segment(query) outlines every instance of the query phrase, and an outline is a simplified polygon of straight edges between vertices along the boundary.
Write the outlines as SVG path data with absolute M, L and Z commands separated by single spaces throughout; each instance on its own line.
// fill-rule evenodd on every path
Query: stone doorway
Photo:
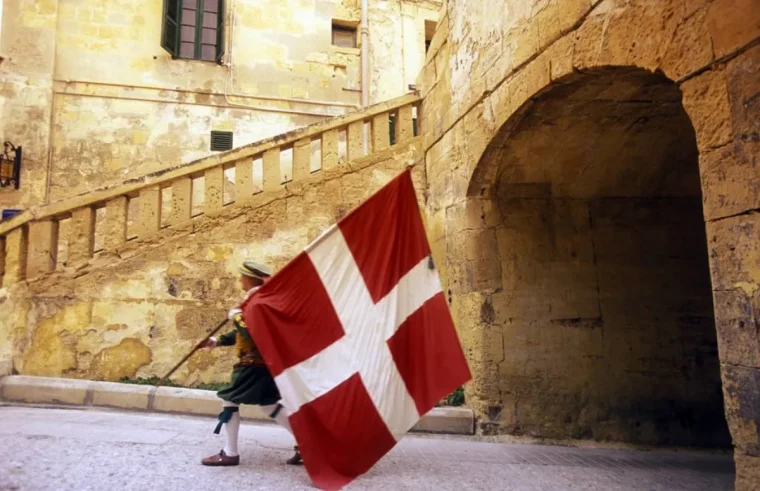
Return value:
M 471 200 L 482 200 L 491 227 L 474 233 L 481 248 L 498 251 L 501 287 L 481 291 L 485 299 L 481 308 L 484 350 L 502 352 L 490 356 L 492 384 L 474 390 L 487 409 L 481 429 L 486 432 L 521 434 L 552 438 L 583 438 L 662 445 L 729 447 L 731 442 L 724 415 L 695 132 L 682 104 L 680 89 L 664 76 L 633 68 L 606 69 L 577 75 L 543 92 L 512 118 L 491 142 L 483 158 L 491 169 L 498 169 L 490 188 L 471 189 Z

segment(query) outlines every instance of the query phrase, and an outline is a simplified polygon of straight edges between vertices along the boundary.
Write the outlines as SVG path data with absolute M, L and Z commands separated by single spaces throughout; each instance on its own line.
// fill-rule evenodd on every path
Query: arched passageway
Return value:
M 498 388 L 488 393 L 492 431 L 558 438 L 585 438 L 671 445 L 728 446 L 730 439 L 724 416 L 695 134 L 682 103 L 679 87 L 663 76 L 637 69 L 611 68 L 579 75 L 544 92 L 499 132 L 485 152 L 476 175 L 485 166 L 492 170 L 480 174 L 494 176 L 486 189 L 471 185 L 472 200 L 486 196 L 498 211 L 499 223 L 485 233 L 483 247 L 497 247 L 501 270 L 501 288 L 488 292 L 493 314 L 484 319 L 502 334 L 504 356 L 498 364 Z

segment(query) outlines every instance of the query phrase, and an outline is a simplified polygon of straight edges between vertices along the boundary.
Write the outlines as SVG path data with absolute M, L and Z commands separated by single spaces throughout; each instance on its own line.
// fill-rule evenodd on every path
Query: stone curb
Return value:
M 0 401 L 37 404 L 56 404 L 114 408 L 169 413 L 212 416 L 216 417 L 220 410 L 220 403 L 214 391 L 168 387 L 155 388 L 150 386 L 84 380 L 13 375 L 0 378 Z M 415 432 L 464 435 L 473 435 L 475 422 L 472 409 L 448 407 L 435 408 L 425 415 L 411 431 Z M 268 417 L 261 413 L 257 406 L 242 405 L 240 411 L 242 419 L 268 421 Z

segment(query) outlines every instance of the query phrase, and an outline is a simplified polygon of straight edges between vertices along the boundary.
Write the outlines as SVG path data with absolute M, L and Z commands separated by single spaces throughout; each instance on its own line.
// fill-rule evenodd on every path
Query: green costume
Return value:
M 217 342 L 217 346 L 236 346 L 239 362 L 234 365 L 231 377 L 231 383 L 226 387 L 220 390 L 217 394 L 223 400 L 237 404 L 262 405 L 269 405 L 277 403 L 280 399 L 279 391 L 258 349 L 250 336 L 243 318 L 242 313 L 238 312 L 231 317 L 236 329 L 221 336 Z

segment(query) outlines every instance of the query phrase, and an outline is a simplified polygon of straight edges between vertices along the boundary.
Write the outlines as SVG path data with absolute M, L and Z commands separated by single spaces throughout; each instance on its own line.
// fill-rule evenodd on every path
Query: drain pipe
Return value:
M 369 91 L 370 87 L 369 64 L 369 39 L 368 16 L 368 0 L 362 0 L 361 5 L 361 23 L 360 27 L 361 33 L 361 100 L 362 109 L 369 106 Z M 363 127 L 363 154 L 368 156 L 370 147 L 370 138 L 369 127 L 365 124 Z
M 368 16 L 368 0 L 362 0 L 361 7 L 361 94 L 361 103 L 363 108 L 369 106 L 369 90 L 370 86 L 369 63 L 369 39 Z

